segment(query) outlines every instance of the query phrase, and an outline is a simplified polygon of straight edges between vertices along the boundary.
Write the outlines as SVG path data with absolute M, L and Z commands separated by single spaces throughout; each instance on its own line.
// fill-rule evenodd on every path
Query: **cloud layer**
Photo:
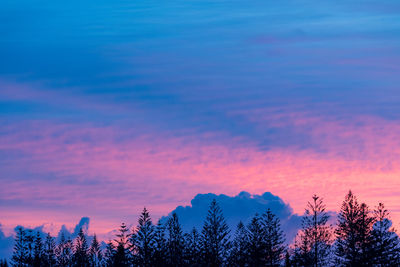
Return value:
M 343 0 L 335 1 L 284 0 L 276 2 L 258 0 L 254 2 L 234 1 L 175 0 L 171 2 L 149 1 L 144 2 L 100 1 L 84 3 L 74 0 L 61 4 L 50 0 L 34 6 L 26 1 L 1 1 L 0 6 L 0 35 L 0 209 L 2 229 L 8 235 L 18 223 L 30 228 L 40 224 L 58 230 L 64 224 L 73 225 L 86 215 L 92 219 L 91 230 L 97 233 L 108 233 L 122 222 L 134 221 L 143 206 L 147 206 L 157 218 L 179 205 L 186 206 L 194 195 L 210 193 L 235 196 L 243 190 L 259 196 L 267 191 L 278 196 L 300 215 L 312 193 L 324 196 L 329 210 L 336 210 L 349 188 L 372 207 L 382 200 L 392 212 L 395 228 L 400 224 L 400 198 L 397 189 L 400 185 L 400 110 L 399 77 L 400 43 L 400 10 L 398 1 Z

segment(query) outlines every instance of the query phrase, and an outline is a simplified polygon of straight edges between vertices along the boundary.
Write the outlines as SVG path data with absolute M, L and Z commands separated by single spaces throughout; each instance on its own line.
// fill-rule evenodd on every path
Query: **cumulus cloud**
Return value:
M 219 204 L 230 228 L 233 233 L 238 223 L 241 221 L 247 224 L 256 213 L 260 214 L 264 213 L 267 209 L 271 209 L 272 212 L 278 216 L 281 221 L 282 227 L 286 235 L 287 240 L 290 244 L 300 227 L 301 217 L 294 213 L 291 207 L 280 198 L 268 192 L 261 195 L 254 194 L 254 195 L 244 191 L 235 196 L 229 196 L 222 194 L 218 195 L 210 193 L 208 194 L 197 194 L 192 201 L 190 206 L 179 206 L 171 212 L 171 215 L 174 211 L 178 215 L 184 230 L 187 231 L 194 227 L 201 229 L 211 201 L 215 199 Z

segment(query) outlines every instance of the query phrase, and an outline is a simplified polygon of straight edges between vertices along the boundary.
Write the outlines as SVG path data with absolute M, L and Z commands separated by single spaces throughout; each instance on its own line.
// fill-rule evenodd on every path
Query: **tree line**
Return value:
M 234 232 L 231 233 L 222 212 L 216 200 L 212 200 L 201 230 L 195 228 L 184 234 L 176 212 L 172 214 L 164 223 L 160 221 L 154 225 L 146 207 L 141 213 L 136 227 L 130 229 L 123 223 L 120 227 L 115 239 L 109 241 L 103 249 L 94 234 L 90 245 L 82 228 L 74 240 L 67 238 L 62 233 L 57 243 L 49 233 L 44 239 L 39 231 L 35 233 L 31 230 L 25 230 L 21 227 L 17 228 L 14 249 L 11 261 L 11 266 L 90 267 L 102 267 L 153 266 L 157 267 L 186 266 L 296 266 L 400 266 L 400 250 L 399 237 L 391 226 L 388 212 L 381 203 L 373 211 L 364 203 L 360 203 L 350 190 L 342 204 L 335 227 L 329 224 L 330 217 L 321 198 L 315 195 L 306 207 L 301 229 L 298 233 L 293 244 L 286 245 L 284 232 L 282 231 L 279 218 L 268 209 L 264 214 L 255 214 L 247 225 L 240 222 Z M 0 267 L 8 266 L 7 261 L 1 260 Z

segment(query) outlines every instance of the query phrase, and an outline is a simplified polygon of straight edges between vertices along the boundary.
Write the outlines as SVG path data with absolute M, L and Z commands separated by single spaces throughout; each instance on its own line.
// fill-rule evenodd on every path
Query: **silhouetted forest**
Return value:
M 57 240 L 49 234 L 44 238 L 39 232 L 17 228 L 14 250 L 11 262 L 11 266 L 70 266 L 87 267 L 110 266 L 237 266 L 400 266 L 400 252 L 399 237 L 391 227 L 388 212 L 382 203 L 372 210 L 364 203 L 360 203 L 350 190 L 343 202 L 334 227 L 329 224 L 329 217 L 322 199 L 315 195 L 309 201 L 302 219 L 302 227 L 292 245 L 286 245 L 284 233 L 281 229 L 280 221 L 269 209 L 263 214 L 255 214 L 248 224 L 239 223 L 233 231 L 229 229 L 221 209 L 215 199 L 211 202 L 202 229 L 194 229 L 187 233 L 183 232 L 178 216 L 174 213 L 163 223 L 153 224 L 148 210 L 144 208 L 134 229 L 129 229 L 125 224 L 121 225 L 115 239 L 110 241 L 102 248 L 95 234 L 89 243 L 82 229 L 73 241 L 63 235 Z M 0 263 L 0 267 L 9 266 L 4 259 Z

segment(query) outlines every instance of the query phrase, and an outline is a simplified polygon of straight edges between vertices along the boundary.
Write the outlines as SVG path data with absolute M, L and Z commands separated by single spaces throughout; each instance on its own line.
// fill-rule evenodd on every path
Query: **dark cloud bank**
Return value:
M 222 209 L 223 213 L 233 234 L 237 224 L 241 221 L 246 224 L 247 224 L 256 213 L 261 214 L 265 212 L 268 208 L 279 217 L 288 242 L 292 241 L 297 232 L 300 227 L 301 221 L 301 216 L 294 214 L 292 209 L 289 205 L 284 203 L 282 199 L 268 192 L 261 195 L 252 195 L 247 192 L 240 192 L 237 196 L 217 195 L 211 193 L 207 194 L 197 194 L 191 202 L 191 206 L 180 206 L 170 213 L 176 212 L 185 231 L 189 231 L 193 227 L 201 229 L 203 221 L 206 216 L 209 205 L 212 200 L 216 199 Z
M 194 227 L 201 229 L 205 217 L 206 217 L 208 208 L 212 200 L 216 199 L 222 209 L 227 222 L 230 227 L 233 234 L 237 225 L 240 221 L 247 223 L 256 213 L 261 214 L 265 212 L 268 208 L 280 218 L 283 230 L 285 232 L 288 243 L 291 243 L 301 225 L 301 216 L 294 214 L 292 209 L 289 205 L 284 203 L 282 199 L 268 192 L 261 195 L 252 195 L 247 192 L 241 192 L 236 196 L 218 195 L 210 193 L 206 194 L 199 194 L 195 196 L 191 202 L 191 206 L 179 206 L 168 215 L 177 212 L 184 231 L 189 231 Z M 66 237 L 75 238 L 82 227 L 86 233 L 88 231 L 90 219 L 84 216 L 75 227 L 73 231 L 69 231 L 65 225 L 62 226 L 57 236 L 58 239 L 63 232 Z M 0 258 L 10 258 L 13 246 L 13 236 L 5 236 L 0 227 Z M 31 230 L 42 232 L 44 237 L 43 226 L 39 226 Z M 166 220 L 165 216 L 160 220 Z

